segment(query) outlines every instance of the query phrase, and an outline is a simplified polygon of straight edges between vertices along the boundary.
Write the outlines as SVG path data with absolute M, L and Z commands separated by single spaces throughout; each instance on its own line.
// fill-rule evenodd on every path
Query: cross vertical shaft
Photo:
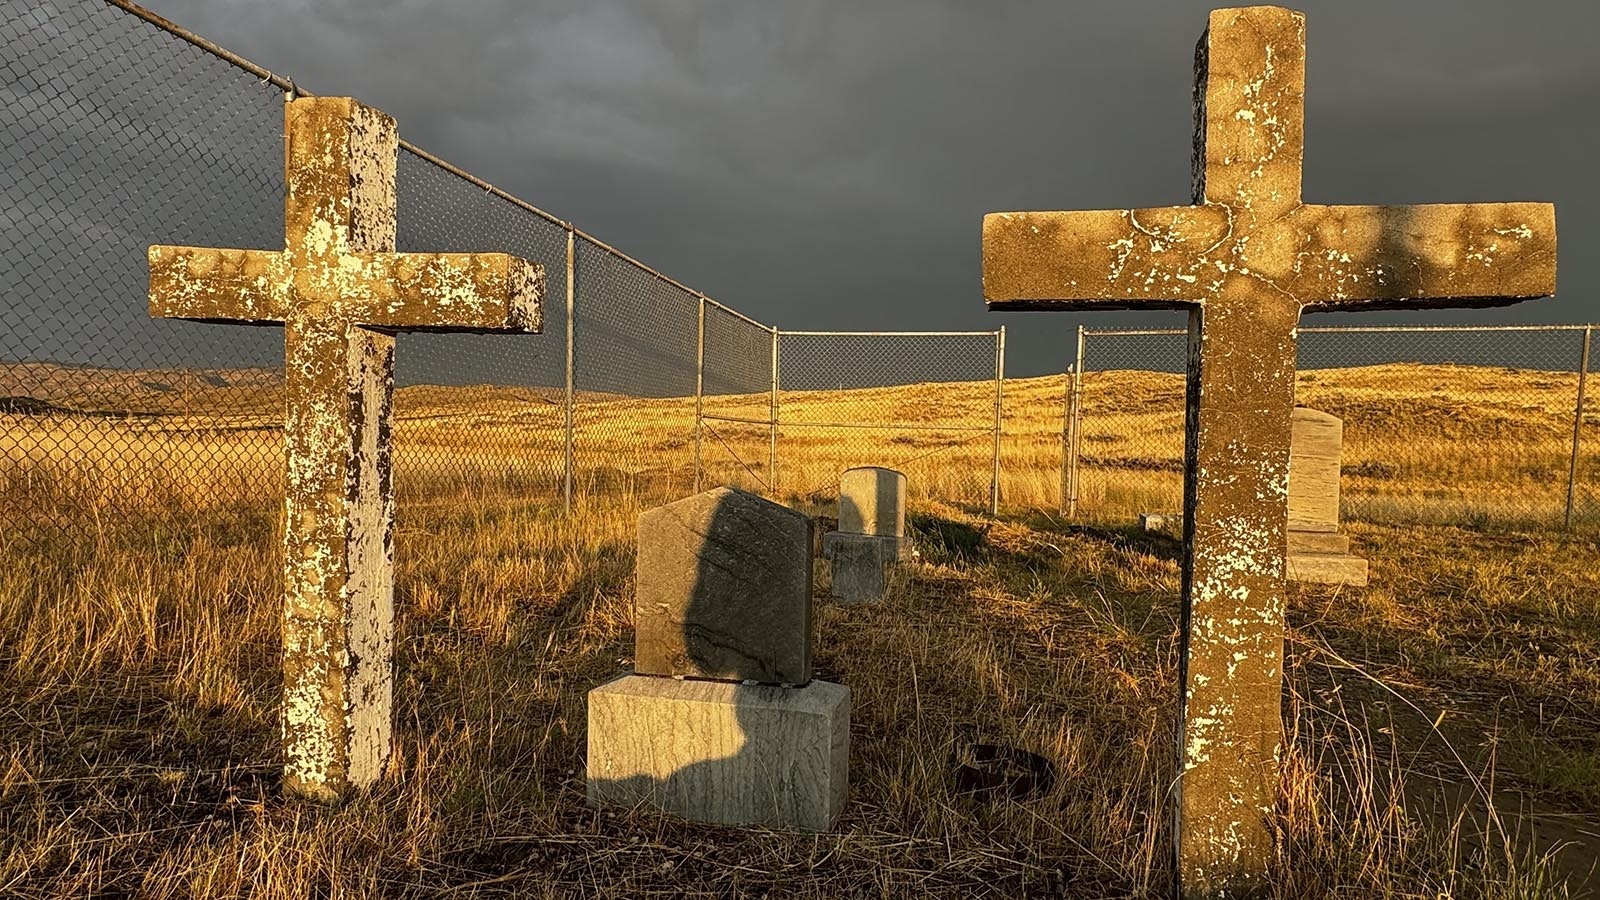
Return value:
M 286 602 L 283 621 L 285 781 L 292 791 L 315 795 L 336 784 L 369 785 L 380 776 L 391 746 L 393 593 L 390 411 L 393 393 L 394 337 L 351 322 L 339 303 L 295 303 L 285 324 L 286 437 L 289 442 L 284 528 Z M 337 268 L 339 258 L 357 252 L 394 252 L 397 133 L 392 119 L 360 106 L 286 104 L 286 248 L 297 286 Z M 337 294 L 336 284 L 305 287 Z
M 1176 783 L 1175 832 L 1179 873 L 1187 885 L 1249 883 L 1273 853 L 1267 824 L 1276 803 L 1282 730 L 1281 707 L 1285 596 L 1284 578 L 1290 433 L 1294 399 L 1299 303 L 1268 288 L 1243 263 L 1224 266 L 1216 302 L 1191 307 L 1185 438 L 1185 511 L 1180 683 L 1180 775 Z M 1230 231 L 1252 233 L 1260 223 L 1284 216 L 1300 204 L 1303 148 L 1304 17 L 1247 9 L 1214 11 L 1196 50 L 1195 202 L 1227 209 Z

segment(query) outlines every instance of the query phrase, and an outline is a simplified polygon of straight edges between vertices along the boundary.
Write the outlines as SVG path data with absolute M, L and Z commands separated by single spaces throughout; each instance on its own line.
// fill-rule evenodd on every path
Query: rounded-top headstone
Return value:
M 878 466 L 864 466 L 846 470 L 840 477 L 838 528 L 839 532 L 900 538 L 904 536 L 906 488 L 906 476 L 898 471 Z
M 1342 419 L 1322 411 L 1304 407 L 1297 407 L 1293 410 L 1288 487 L 1288 526 L 1291 531 L 1335 531 L 1339 521 L 1339 485 L 1342 445 Z
M 811 681 L 812 577 L 811 520 L 801 513 L 742 490 L 723 486 L 646 512 L 639 515 L 635 610 L 636 628 L 635 670 L 638 674 L 799 685 Z

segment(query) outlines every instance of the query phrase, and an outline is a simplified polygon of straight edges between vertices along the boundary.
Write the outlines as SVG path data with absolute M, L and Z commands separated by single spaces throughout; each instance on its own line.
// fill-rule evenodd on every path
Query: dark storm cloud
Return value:
M 1009 324 L 1014 372 L 1057 370 L 1076 323 L 1179 322 L 1174 314 L 986 314 L 979 291 L 979 224 L 983 213 L 1001 209 L 1122 207 L 1187 201 L 1192 50 L 1211 4 L 1204 2 L 957 2 L 953 0 L 713 0 L 633 3 L 151 0 L 152 9 L 319 93 L 353 93 L 397 116 L 406 137 L 757 318 L 790 328 L 988 328 Z M 1600 130 L 1591 110 L 1600 76 L 1591 40 L 1600 12 L 1588 3 L 1341 0 L 1308 4 L 1307 199 L 1318 202 L 1431 202 L 1538 199 L 1557 202 L 1563 252 L 1560 297 L 1507 310 L 1371 315 L 1362 321 L 1578 321 L 1594 318 L 1590 298 L 1600 275 L 1585 249 L 1596 237 L 1595 188 L 1590 172 Z

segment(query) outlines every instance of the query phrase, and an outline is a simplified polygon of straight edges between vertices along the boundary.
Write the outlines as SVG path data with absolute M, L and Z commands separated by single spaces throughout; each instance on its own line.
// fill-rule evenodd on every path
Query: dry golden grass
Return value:
M 284 802 L 276 793 L 277 614 L 275 459 L 239 467 L 239 450 L 275 451 L 275 433 L 174 416 L 162 426 L 85 417 L 8 417 L 4 426 L 64 437 L 85 429 L 123 442 L 116 452 L 35 454 L 6 471 L 4 499 L 14 518 L 0 556 L 0 896 L 704 896 L 1171 896 L 1166 795 L 1172 780 L 1178 579 L 1176 543 L 1122 528 L 1074 526 L 1026 507 L 1055 505 L 1060 378 L 1010 383 L 1004 517 L 992 526 L 974 513 L 988 494 L 988 437 L 908 463 L 938 445 L 939 432 L 873 447 L 846 431 L 783 432 L 780 486 L 787 501 L 821 513 L 837 470 L 855 461 L 906 465 L 923 558 L 898 570 L 889 600 L 871 609 L 819 606 L 818 669 L 853 690 L 851 800 L 834 834 L 805 836 L 693 825 L 653 815 L 592 812 L 582 805 L 583 693 L 630 664 L 632 523 L 637 508 L 691 488 L 693 444 L 686 400 L 592 402 L 581 413 L 579 516 L 559 515 L 559 408 L 542 401 L 401 393 L 398 752 L 391 780 L 337 811 Z M 1376 576 L 1369 590 L 1292 589 L 1285 796 L 1276 819 L 1283 845 L 1274 897 L 1553 897 L 1594 858 L 1600 796 L 1600 566 L 1591 534 L 1356 523 L 1350 529 Z M 1413 459 L 1464 480 L 1468 458 L 1515 459 L 1486 423 L 1504 415 L 1558 417 L 1559 397 L 1544 410 L 1463 409 L 1445 422 L 1420 407 L 1394 419 L 1412 430 L 1351 451 L 1357 466 L 1436 441 Z M 951 756 L 972 735 L 1043 753 L 1060 775 L 1048 795 L 1021 802 L 956 793 Z M 784 409 L 820 421 L 871 421 L 875 403 L 936 423 L 984 385 L 784 398 Z M 1145 378 L 1085 399 L 1128 416 L 1126 444 L 1098 441 L 1098 452 L 1165 458 L 1132 440 L 1154 432 L 1167 384 Z M 755 476 L 708 436 L 705 451 L 716 479 L 765 477 L 766 430 L 713 423 Z M 1351 416 L 1356 404 L 1416 394 L 1353 374 L 1325 381 L 1312 403 Z M 767 398 L 721 398 L 708 412 L 755 419 Z M 1401 494 L 1444 490 L 1389 478 Z M 1541 862 L 1562 837 L 1586 842 Z

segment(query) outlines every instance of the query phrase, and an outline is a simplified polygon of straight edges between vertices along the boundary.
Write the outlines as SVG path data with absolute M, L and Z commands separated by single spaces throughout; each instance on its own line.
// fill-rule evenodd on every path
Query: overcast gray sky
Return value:
M 744 312 L 785 328 L 988 329 L 1007 323 L 1014 372 L 1060 371 L 1075 324 L 1180 324 L 1181 313 L 1032 314 L 985 312 L 980 291 L 980 217 L 997 210 L 1107 208 L 1188 202 L 1192 51 L 1212 4 L 1195 0 L 693 0 L 562 2 L 541 0 L 147 0 L 149 8 L 320 94 L 351 93 L 395 116 L 405 137 Z M 1310 324 L 1402 322 L 1573 322 L 1595 320 L 1596 151 L 1600 149 L 1600 55 L 1593 50 L 1600 6 L 1587 0 L 1320 0 L 1298 4 L 1308 15 L 1306 198 L 1310 202 L 1369 203 L 1547 200 L 1558 204 L 1561 295 L 1500 310 L 1318 316 Z

